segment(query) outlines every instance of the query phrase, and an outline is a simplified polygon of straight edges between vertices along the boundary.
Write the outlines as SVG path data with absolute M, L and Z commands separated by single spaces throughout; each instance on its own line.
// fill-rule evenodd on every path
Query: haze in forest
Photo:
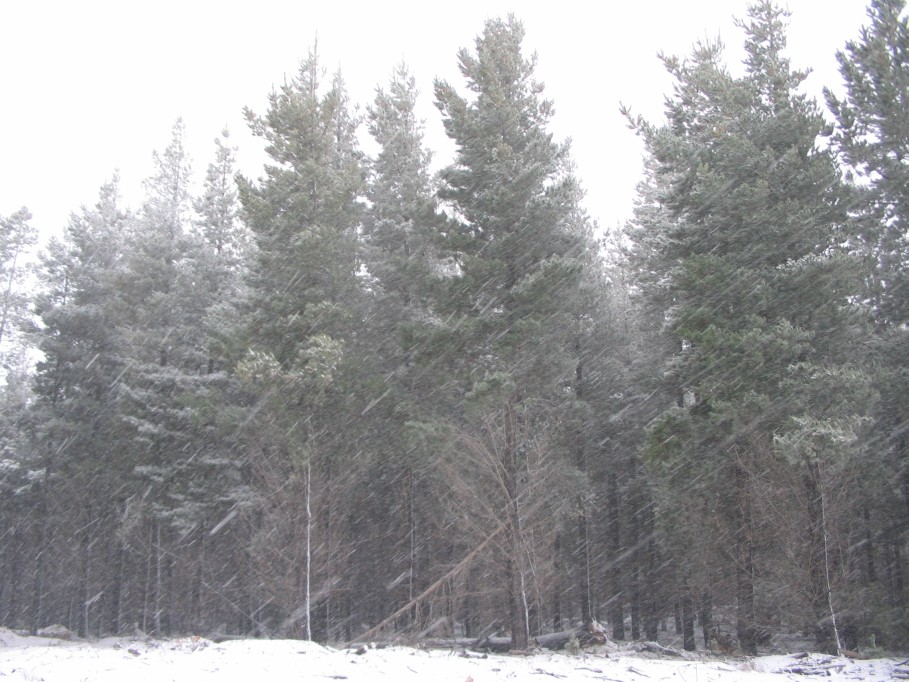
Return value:
M 258 162 L 242 161 L 244 138 L 218 127 L 195 165 L 189 118 L 174 116 L 135 192 L 112 170 L 71 213 L 59 233 L 39 244 L 38 218 L 25 206 L 0 215 L 0 402 L 0 627 L 26 633 L 67 632 L 83 637 L 123 636 L 299 639 L 331 644 L 404 641 L 496 652 L 610 646 L 679 657 L 754 656 L 813 648 L 812 667 L 909 650 L 909 438 L 909 23 L 904 0 L 874 0 L 831 54 L 839 72 L 817 84 L 786 9 L 769 0 L 749 4 L 724 42 L 708 34 L 658 56 L 666 80 L 657 114 L 609 80 L 624 60 L 578 71 L 602 123 L 601 97 L 623 102 L 617 115 L 638 153 L 632 162 L 595 143 L 600 165 L 637 182 L 636 201 L 626 220 L 604 232 L 590 201 L 619 199 L 622 192 L 578 160 L 592 145 L 567 133 L 559 87 L 546 88 L 545 56 L 520 16 L 508 13 L 479 20 L 449 53 L 449 68 L 423 77 L 425 65 L 392 60 L 362 101 L 319 37 L 275 86 L 242 103 L 242 125 L 258 149 Z M 449 151 L 432 155 L 440 129 Z

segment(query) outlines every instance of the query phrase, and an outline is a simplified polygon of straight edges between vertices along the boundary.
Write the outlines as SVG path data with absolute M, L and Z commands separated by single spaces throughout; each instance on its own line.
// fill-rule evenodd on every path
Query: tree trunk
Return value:
M 625 637 L 624 618 L 624 604 L 623 573 L 624 567 L 622 558 L 619 487 L 616 475 L 610 475 L 607 482 L 608 518 L 608 541 L 611 560 L 608 571 L 610 590 L 608 617 L 612 624 L 612 635 L 614 641 L 624 641 Z
M 205 613 L 203 601 L 204 581 L 206 556 L 207 524 L 203 516 L 199 529 L 199 551 L 196 563 L 191 591 L 191 603 L 190 614 L 191 626 L 194 632 L 198 633 L 202 632 Z
M 590 625 L 593 621 L 592 609 L 590 545 L 589 528 L 588 502 L 584 494 L 579 494 L 576 501 L 577 507 L 578 550 L 577 562 L 579 569 L 577 574 L 582 623 L 585 627 Z M 579 427 L 574 434 L 575 464 L 580 473 L 587 475 L 587 461 L 583 430 Z M 576 399 L 582 402 L 585 398 L 583 363 L 580 359 L 576 364 L 574 386 Z M 575 352 L 579 357 L 581 352 L 580 336 L 575 339 Z
M 644 568 L 644 592 L 642 601 L 643 621 L 646 640 L 656 641 L 658 636 L 659 620 L 658 614 L 659 586 L 657 578 L 657 546 L 653 538 L 655 521 L 649 504 L 645 513 L 644 530 L 646 539 L 643 550 Z
M 710 645 L 710 639 L 713 627 L 712 618 L 712 596 L 710 590 L 703 590 L 700 608 L 700 614 L 699 618 L 703 636 L 704 648 L 708 649 Z
M 306 461 L 305 476 L 305 570 L 304 603 L 304 614 L 305 622 L 304 637 L 306 641 L 312 641 L 312 614 L 311 591 L 312 553 L 312 546 L 311 542 L 312 530 L 311 491 L 311 478 L 312 474 L 311 452 Z
M 556 532 L 553 551 L 554 559 L 553 594 L 552 603 L 553 621 L 553 630 L 557 632 L 562 629 L 562 616 L 561 609 L 562 587 L 561 574 L 562 570 L 561 551 L 561 532 Z
M 630 608 L 631 626 L 631 639 L 636 641 L 641 639 L 640 620 L 640 568 L 635 557 L 633 560 L 633 565 L 631 571 Z
M 81 619 L 79 619 L 77 631 L 80 637 L 86 637 L 90 632 L 90 622 L 91 596 L 90 592 L 91 574 L 90 566 L 91 558 L 92 535 L 91 533 L 92 523 L 88 523 L 84 528 L 80 542 L 81 575 L 80 588 Z M 90 506 L 88 512 L 91 517 Z
M 537 644 L 544 648 L 552 650 L 560 650 L 565 648 L 573 638 L 581 646 L 585 646 L 599 644 L 604 644 L 607 640 L 605 632 L 598 624 L 591 623 L 574 630 L 562 631 L 544 635 L 540 635 L 535 638 Z
M 874 555 L 875 547 L 872 531 L 870 511 L 867 506 L 863 506 L 862 511 L 862 515 L 865 532 L 863 551 L 865 562 L 865 581 L 867 585 L 877 581 L 877 574 Z
M 43 626 L 44 588 L 45 564 L 47 558 L 48 544 L 47 540 L 48 528 L 48 517 L 50 510 L 49 494 L 50 495 L 49 485 L 51 473 L 51 463 L 46 460 L 43 481 L 36 547 L 37 551 L 35 562 L 32 607 L 32 621 L 30 630 L 33 635 Z
M 746 655 L 757 656 L 757 646 L 753 534 L 753 522 L 749 488 L 747 478 L 747 472 L 739 461 L 735 461 L 734 468 L 735 499 L 738 506 L 734 537 L 736 545 L 737 611 L 737 634 L 742 651 Z
M 113 574 L 105 594 L 107 610 L 107 624 L 110 634 L 119 634 L 122 626 L 121 619 L 123 586 L 125 578 L 125 552 L 121 541 L 114 531 L 112 541 L 112 560 L 109 565 L 113 568 Z
M 830 577 L 830 563 L 831 559 L 828 545 L 827 526 L 821 463 L 816 459 L 807 460 L 804 481 L 808 506 L 808 531 L 810 595 L 815 637 L 819 650 L 832 654 L 839 654 L 842 648 L 839 638 Z
M 578 526 L 578 585 L 582 622 L 585 627 L 593 622 L 591 606 L 590 558 L 588 517 L 583 496 L 578 496 L 577 500 L 578 510 L 577 518 Z
M 8 557 L 4 566 L 4 571 L 9 573 L 3 576 L 7 589 L 6 612 L 0 614 L 3 618 L 0 623 L 13 627 L 17 626 L 19 615 L 18 611 L 21 574 L 21 567 L 20 560 L 22 549 L 21 532 L 17 524 L 11 531 L 10 547 L 7 551 Z
M 506 563 L 507 598 L 509 606 L 509 620 L 513 650 L 526 649 L 529 643 L 529 625 L 526 621 L 525 596 L 523 588 L 523 577 L 521 563 L 522 548 L 521 544 L 521 520 L 518 494 L 519 456 L 517 440 L 517 431 L 515 401 L 513 397 L 508 399 L 505 408 L 505 436 L 503 472 L 507 501 L 507 552 Z
M 692 651 L 696 650 L 694 619 L 694 603 L 687 588 L 681 599 L 683 647 L 686 651 Z

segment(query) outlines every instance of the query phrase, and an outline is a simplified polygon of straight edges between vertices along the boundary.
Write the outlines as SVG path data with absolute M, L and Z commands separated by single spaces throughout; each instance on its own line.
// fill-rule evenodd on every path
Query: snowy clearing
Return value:
M 22 636 L 0 627 L 0 676 L 5 680 L 128 680 L 132 682 L 172 680 L 239 680 L 266 679 L 270 682 L 285 680 L 432 680 L 436 682 L 482 682 L 500 680 L 593 680 L 609 682 L 655 680 L 711 682 L 803 680 L 819 676 L 829 680 L 884 681 L 909 677 L 909 662 L 897 658 L 859 661 L 814 654 L 765 656 L 749 660 L 726 660 L 697 658 L 663 659 L 649 658 L 630 652 L 585 652 L 578 655 L 543 652 L 532 655 L 485 655 L 452 650 L 422 650 L 402 647 L 359 649 L 335 649 L 308 642 L 288 640 L 243 640 L 220 643 L 197 637 L 160 641 L 120 637 L 91 642 Z

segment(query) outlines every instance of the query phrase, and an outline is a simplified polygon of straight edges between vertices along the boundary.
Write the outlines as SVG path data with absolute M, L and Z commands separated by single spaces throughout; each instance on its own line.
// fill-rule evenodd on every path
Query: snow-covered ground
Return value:
M 162 682 L 167 680 L 204 681 L 243 681 L 324 680 L 375 681 L 488 682 L 500 680 L 554 680 L 615 682 L 657 680 L 677 682 L 773 682 L 809 679 L 878 681 L 909 678 L 909 664 L 901 659 L 857 661 L 820 655 L 770 656 L 747 660 L 724 660 L 699 658 L 653 658 L 627 651 L 586 651 L 578 655 L 543 652 L 532 655 L 483 655 L 455 650 L 422 650 L 403 647 L 334 649 L 307 642 L 284 640 L 243 640 L 217 644 L 197 637 L 161 641 L 127 638 L 110 638 L 92 642 L 21 636 L 0 627 L 0 679 L 5 680 Z

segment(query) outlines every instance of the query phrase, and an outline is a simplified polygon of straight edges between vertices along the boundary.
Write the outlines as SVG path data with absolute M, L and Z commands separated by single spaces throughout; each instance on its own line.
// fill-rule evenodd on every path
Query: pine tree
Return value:
M 121 419 L 118 386 L 127 365 L 123 339 L 118 333 L 119 316 L 122 308 L 117 287 L 121 275 L 124 237 L 130 215 L 119 206 L 118 178 L 101 187 L 97 204 L 73 214 L 61 240 L 52 240 L 40 261 L 40 291 L 34 306 L 43 323 L 38 335 L 43 360 L 38 363 L 35 381 L 36 402 L 32 405 L 32 447 L 54 488 L 43 492 L 54 504 L 39 506 L 35 515 L 41 519 L 42 534 L 65 539 L 54 550 L 61 564 L 78 568 L 79 582 L 70 589 L 60 575 L 49 581 L 48 593 L 61 595 L 55 588 L 64 587 L 62 603 L 76 602 L 83 605 L 68 623 L 81 634 L 118 631 L 124 622 L 125 576 L 123 570 L 126 552 L 121 523 L 129 497 L 137 491 L 132 482 L 133 453 Z M 58 611 L 56 622 L 65 620 Z
M 872 0 L 868 9 L 869 25 L 863 28 L 860 41 L 850 41 L 837 57 L 846 88 L 846 98 L 841 102 L 832 91 L 826 91 L 828 105 L 836 116 L 839 125 L 836 137 L 838 148 L 852 172 L 863 179 L 865 203 L 872 219 L 862 239 L 873 261 L 873 290 L 878 318 L 892 325 L 905 324 L 909 317 L 906 292 L 909 249 L 907 242 L 907 140 L 909 136 L 909 22 L 903 14 L 906 6 L 904 0 Z
M 460 70 L 473 97 L 465 100 L 448 82 L 436 82 L 435 93 L 447 134 L 456 143 L 456 162 L 441 172 L 439 197 L 452 217 L 445 229 L 445 253 L 451 260 L 450 274 L 440 280 L 436 311 L 439 321 L 431 344 L 448 358 L 479 421 L 472 442 L 484 442 L 497 457 L 504 500 L 499 497 L 501 519 L 506 525 L 503 553 L 504 583 L 513 647 L 526 647 L 530 630 L 527 579 L 529 567 L 524 527 L 532 524 L 532 505 L 525 488 L 536 473 L 529 470 L 532 455 L 555 423 L 546 417 L 569 389 L 575 368 L 570 354 L 571 304 L 583 270 L 587 223 L 579 204 L 582 195 L 572 172 L 568 143 L 556 143 L 547 129 L 553 112 L 552 103 L 541 97 L 542 86 L 534 80 L 535 60 L 522 53 L 523 27 L 514 17 L 489 21 L 476 41 L 476 52 L 459 51 Z M 538 464 L 549 468 L 551 451 Z
M 256 261 L 251 269 L 247 351 L 237 368 L 259 400 L 249 436 L 263 454 L 255 460 L 262 485 L 264 520 L 277 528 L 261 561 L 276 560 L 264 568 L 271 579 L 268 587 L 286 609 L 286 626 L 309 637 L 327 638 L 336 623 L 337 604 L 330 586 L 339 561 L 337 473 L 342 465 L 334 455 L 356 451 L 356 444 L 341 445 L 345 438 L 356 438 L 344 424 L 353 407 L 341 387 L 345 367 L 354 361 L 347 348 L 359 325 L 362 288 L 357 230 L 361 219 L 365 175 L 356 137 L 357 119 L 352 115 L 342 77 L 338 73 L 323 94 L 318 56 L 313 52 L 302 62 L 297 76 L 270 95 L 268 112 L 262 117 L 246 111 L 253 133 L 265 139 L 271 161 L 259 183 L 240 178 L 240 196 L 244 214 L 256 244 Z M 317 605 L 311 602 L 313 579 L 324 596 Z
M 876 360 L 880 368 L 876 381 L 881 393 L 874 431 L 876 438 L 870 450 L 877 455 L 867 477 L 867 500 L 865 504 L 867 568 L 863 572 L 875 595 L 860 600 L 877 604 L 875 611 L 890 625 L 884 627 L 885 636 L 904 642 L 909 638 L 905 625 L 909 599 L 899 580 L 889 580 L 884 594 L 877 594 L 878 573 L 874 570 L 875 555 L 891 577 L 905 571 L 904 555 L 909 534 L 893 530 L 906 527 L 909 520 L 909 442 L 903 426 L 909 418 L 909 370 L 909 337 L 906 326 L 909 316 L 909 245 L 907 215 L 909 204 L 907 161 L 909 153 L 909 23 L 904 0 L 872 0 L 868 9 L 869 20 L 858 40 L 850 41 L 837 56 L 846 91 L 843 101 L 827 90 L 827 103 L 837 120 L 836 147 L 855 181 L 853 188 L 863 230 L 853 245 L 865 255 L 867 292 L 876 322 Z
M 412 331 L 431 315 L 430 281 L 437 266 L 435 237 L 436 217 L 429 165 L 430 155 L 423 143 L 423 123 L 417 119 L 415 109 L 419 93 L 414 78 L 403 63 L 395 67 L 386 88 L 377 88 L 374 102 L 367 107 L 366 126 L 380 149 L 372 161 L 367 193 L 369 204 L 363 219 L 363 256 L 370 294 L 364 329 L 352 349 L 358 360 L 359 392 L 367 401 L 368 411 L 361 416 L 361 427 L 369 432 L 370 462 L 358 469 L 355 498 L 350 506 L 359 510 L 352 525 L 358 537 L 354 545 L 359 561 L 355 560 L 357 603 L 377 622 L 421 593 L 432 581 L 429 574 L 431 542 L 427 531 L 441 516 L 433 484 L 434 461 L 424 451 L 413 449 L 407 441 L 407 423 L 434 415 L 440 404 L 431 398 L 433 388 L 445 378 L 416 363 Z M 427 626 L 420 618 L 429 611 L 424 607 L 410 610 L 408 625 L 416 629 Z
M 0 217 L 0 286 L 2 290 L 0 301 L 0 361 L 2 361 L 13 337 L 28 317 L 28 298 L 22 290 L 24 277 L 28 274 L 27 258 L 30 250 L 37 242 L 37 230 L 28 223 L 32 217 L 29 211 L 24 207 L 8 217 Z
M 758 592 L 763 533 L 755 486 L 778 455 L 789 454 L 795 471 L 805 478 L 807 506 L 801 511 L 811 530 L 803 540 L 810 549 L 804 574 L 807 603 L 821 645 L 836 648 L 829 628 L 830 590 L 824 579 L 823 533 L 829 522 L 818 519 L 816 502 L 828 485 L 816 476 L 825 456 L 821 433 L 828 429 L 844 444 L 842 456 L 856 457 L 855 436 L 864 409 L 858 396 L 867 396 L 866 378 L 854 364 L 857 263 L 837 247 L 848 238 L 842 188 L 833 156 L 819 144 L 827 128 L 815 103 L 797 91 L 805 75 L 792 69 L 785 55 L 784 11 L 764 0 L 749 7 L 749 19 L 739 23 L 746 33 L 746 75 L 734 79 L 722 65 L 720 44 L 698 44 L 689 61 L 663 58 L 677 85 L 667 104 L 668 125 L 659 128 L 636 120 L 655 165 L 660 198 L 669 214 L 647 227 L 661 231 L 659 238 L 647 237 L 653 255 L 647 272 L 667 272 L 666 283 L 651 280 L 649 295 L 662 307 L 678 351 L 669 362 L 679 405 L 668 411 L 652 430 L 650 452 L 663 484 L 682 493 L 687 487 L 720 500 L 720 513 L 732 538 L 739 641 L 745 653 L 757 650 Z M 834 405 L 821 397 L 834 390 L 845 398 Z M 787 438 L 801 446 L 789 453 Z

